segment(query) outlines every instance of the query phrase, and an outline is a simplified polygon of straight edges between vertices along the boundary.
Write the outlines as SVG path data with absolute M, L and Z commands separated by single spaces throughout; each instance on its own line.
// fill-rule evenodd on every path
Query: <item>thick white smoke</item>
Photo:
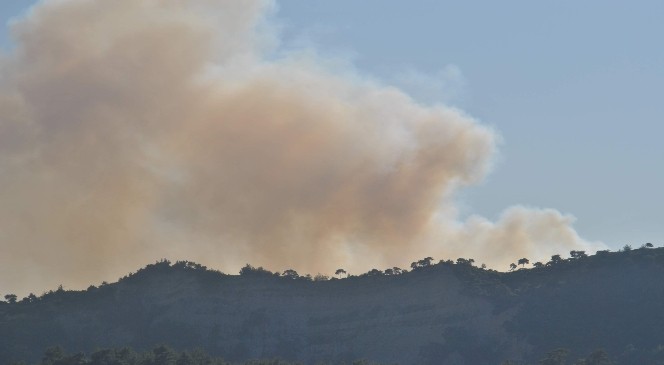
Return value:
M 382 85 L 351 72 L 332 71 L 312 51 L 292 52 L 275 59 L 278 38 L 268 19 L 275 5 L 268 1 L 144 0 L 55 0 L 42 2 L 12 28 L 16 47 L 0 64 L 0 290 L 26 292 L 55 286 L 76 287 L 117 277 L 158 258 L 191 259 L 232 273 L 247 262 L 276 270 L 292 268 L 306 272 L 331 272 L 339 266 L 357 274 L 373 267 L 407 266 L 410 261 L 426 256 L 441 258 L 471 257 L 502 269 L 517 257 L 542 258 L 550 254 L 594 246 L 580 238 L 571 226 L 571 218 L 552 210 L 509 208 L 497 223 L 476 216 L 459 223 L 454 202 L 455 191 L 484 178 L 495 150 L 495 133 L 462 112 L 443 106 L 421 106 L 399 89 Z

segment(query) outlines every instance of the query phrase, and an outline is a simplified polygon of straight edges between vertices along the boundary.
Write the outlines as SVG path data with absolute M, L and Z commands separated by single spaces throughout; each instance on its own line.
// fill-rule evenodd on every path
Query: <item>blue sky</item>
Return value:
M 656 1 L 558 1 L 554 2 L 508 1 L 499 2 L 414 0 L 407 2 L 390 0 L 332 1 L 279 1 L 278 17 L 282 25 L 284 47 L 297 47 L 303 43 L 312 44 L 322 53 L 346 57 L 361 71 L 385 82 L 403 87 L 424 103 L 443 102 L 456 106 L 499 131 L 504 140 L 495 170 L 481 185 L 466 190 L 460 198 L 466 214 L 477 213 L 492 218 L 513 204 L 555 208 L 578 217 L 575 227 L 585 239 L 603 241 L 614 249 L 628 243 L 637 246 L 645 242 L 664 244 L 664 195 L 660 190 L 664 183 L 664 123 L 664 49 L 660 46 L 663 27 L 664 3 Z M 33 2 L 25 0 L 4 0 L 0 6 L 0 16 L 4 22 L 25 10 Z M 3 48 L 11 48 L 4 28 L 0 37 Z
M 543 207 L 554 207 L 577 217 L 576 227 L 582 236 L 594 240 L 601 240 L 616 248 L 627 243 L 637 245 L 649 241 L 662 243 L 664 235 L 663 217 L 664 195 L 660 190 L 664 183 L 664 123 L 664 48 L 659 46 L 664 29 L 664 3 L 655 1 L 620 2 L 616 1 L 567 1 L 545 2 L 519 1 L 415 1 L 371 0 L 362 2 L 343 0 L 331 2 L 315 0 L 304 2 L 287 1 L 280 3 L 280 14 L 285 20 L 287 34 L 295 38 L 304 31 L 319 48 L 351 54 L 356 67 L 387 80 L 409 68 L 431 75 L 448 65 L 456 65 L 463 77 L 461 96 L 447 101 L 497 129 L 504 139 L 496 169 L 481 186 L 467 190 L 462 198 L 468 211 L 494 217 L 505 207 L 515 204 Z

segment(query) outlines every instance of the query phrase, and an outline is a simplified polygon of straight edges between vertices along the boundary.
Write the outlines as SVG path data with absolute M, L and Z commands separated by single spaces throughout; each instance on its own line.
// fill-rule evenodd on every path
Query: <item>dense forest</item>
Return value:
M 178 352 L 166 346 L 159 346 L 150 351 L 138 352 L 128 348 L 97 350 L 88 356 L 82 353 L 68 354 L 60 347 L 49 348 L 45 351 L 41 360 L 34 365 L 302 365 L 301 363 L 284 361 L 279 359 L 261 360 L 250 360 L 243 363 L 230 363 L 219 357 L 213 357 L 200 350 Z M 610 365 L 615 364 L 604 350 L 596 350 L 584 358 L 578 359 L 572 365 Z M 540 365 L 565 365 L 569 351 L 565 349 L 557 349 L 546 354 L 546 356 L 537 363 Z M 347 364 L 345 363 L 338 365 L 382 365 L 366 360 L 357 360 Z M 500 365 L 512 365 L 523 364 L 506 360 Z M 15 362 L 10 365 L 25 365 L 25 362 Z M 315 365 L 334 365 L 326 362 L 320 362 Z
M 466 258 L 435 261 L 431 256 L 412 263 L 410 268 L 374 269 L 360 275 L 350 275 L 340 268 L 331 278 L 324 275 L 301 275 L 291 269 L 276 273 L 247 264 L 238 275 L 228 275 L 188 261 L 159 261 L 126 276 L 115 283 L 103 283 L 83 291 L 59 289 L 21 299 L 10 293 L 0 305 L 0 359 L 2 363 L 51 364 L 274 364 L 305 363 L 351 364 L 361 358 L 387 364 L 567 364 L 571 365 L 608 364 L 625 365 L 664 364 L 664 280 L 664 250 L 647 243 L 636 250 L 627 245 L 618 252 L 600 251 L 591 256 L 582 251 L 571 251 L 568 258 L 556 254 L 547 262 L 530 263 L 527 258 L 517 258 L 507 272 L 497 272 Z M 104 356 L 130 356 L 122 361 L 100 360 Z M 159 351 L 168 354 L 169 363 L 155 360 Z M 252 359 L 274 359 L 282 361 L 246 362 Z M 73 352 L 69 355 L 55 345 Z
M 34 365 L 301 365 L 301 363 L 290 362 L 278 359 L 258 360 L 249 360 L 242 363 L 230 363 L 219 357 L 214 357 L 200 350 L 178 352 L 166 346 L 159 346 L 149 351 L 137 352 L 129 348 L 109 349 L 103 349 L 95 351 L 89 355 L 83 353 L 67 354 L 61 347 L 53 347 L 46 350 L 41 360 Z M 382 365 L 364 360 L 357 360 L 344 365 Z M 25 365 L 25 362 L 15 362 L 10 365 Z M 333 365 L 328 363 L 319 363 L 315 365 Z

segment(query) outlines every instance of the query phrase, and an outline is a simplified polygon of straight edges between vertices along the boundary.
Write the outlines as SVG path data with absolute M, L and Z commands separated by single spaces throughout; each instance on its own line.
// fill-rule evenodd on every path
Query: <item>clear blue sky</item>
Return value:
M 661 38 L 664 33 L 664 1 L 509 1 L 375 0 L 279 1 L 278 17 L 283 25 L 285 47 L 296 47 L 304 42 L 315 45 L 323 53 L 349 56 L 358 69 L 388 83 L 403 84 L 404 75 L 420 75 L 419 81 L 405 82 L 405 87 L 424 102 L 443 101 L 459 107 L 486 124 L 494 126 L 505 139 L 496 169 L 481 186 L 468 189 L 461 198 L 467 213 L 477 213 L 492 218 L 505 208 L 515 204 L 555 208 L 578 217 L 575 227 L 585 239 L 603 241 L 614 249 L 628 243 L 635 246 L 647 242 L 664 244 L 664 116 L 664 49 Z M 26 10 L 33 0 L 4 0 L 0 6 L 0 18 L 4 21 Z M 0 46 L 11 47 L 4 28 L 0 34 Z

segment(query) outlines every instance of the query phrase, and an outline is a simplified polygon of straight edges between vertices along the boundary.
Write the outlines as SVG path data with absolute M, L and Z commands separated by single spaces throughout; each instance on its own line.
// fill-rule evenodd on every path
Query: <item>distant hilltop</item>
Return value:
M 341 268 L 334 277 L 301 275 L 292 270 L 276 273 L 247 265 L 236 275 L 227 275 L 192 262 L 163 260 L 147 266 L 112 283 L 92 286 L 83 291 L 56 290 L 20 299 L 8 293 L 0 304 L 0 362 L 37 361 L 45 348 L 58 345 L 71 352 L 89 352 L 99 348 L 128 346 L 141 351 L 165 344 L 180 351 L 197 348 L 230 361 L 243 361 L 256 358 L 279 358 L 308 364 L 323 361 L 338 363 L 364 358 L 384 363 L 419 364 L 531 364 L 553 355 L 567 354 L 571 360 L 599 351 L 621 364 L 656 364 L 664 361 L 664 279 L 664 249 L 647 244 L 637 249 L 626 246 L 618 252 L 601 251 L 591 256 L 582 251 L 571 251 L 569 259 L 556 254 L 546 263 L 530 263 L 527 258 L 516 259 L 509 272 L 500 272 L 476 266 L 472 259 L 443 260 L 436 262 L 431 256 L 415 262 L 408 268 L 375 269 L 361 275 L 349 275 Z

